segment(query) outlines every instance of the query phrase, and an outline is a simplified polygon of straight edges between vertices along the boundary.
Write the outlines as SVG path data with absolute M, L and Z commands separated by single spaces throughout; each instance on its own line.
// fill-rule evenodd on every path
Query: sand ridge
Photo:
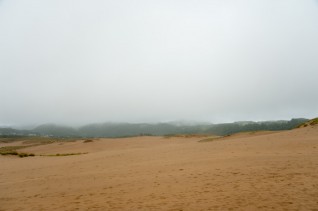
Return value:
M 199 143 L 200 137 L 185 138 L 181 137 L 172 138 L 156 137 L 139 137 L 119 139 L 101 139 L 88 143 L 81 141 L 66 143 L 57 143 L 21 149 L 23 151 L 41 154 L 88 152 L 88 154 L 69 156 L 40 156 L 24 158 L 1 156 L 0 161 L 1 168 L 0 177 L 0 210 L 285 210 L 314 210 L 318 208 L 318 127 L 307 127 L 288 131 L 269 133 L 240 135 L 209 142 Z

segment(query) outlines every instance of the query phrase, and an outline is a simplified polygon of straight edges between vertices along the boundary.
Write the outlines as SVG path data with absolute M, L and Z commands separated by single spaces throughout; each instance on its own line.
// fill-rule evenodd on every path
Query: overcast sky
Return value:
M 72 0 L 0 0 L 0 125 L 19 125 L 49 123 L 76 125 L 97 122 L 148 122 L 182 120 L 204 121 L 217 123 L 244 120 L 265 120 L 288 119 L 295 117 L 303 117 L 312 118 L 318 116 L 318 0 L 123 0 Z

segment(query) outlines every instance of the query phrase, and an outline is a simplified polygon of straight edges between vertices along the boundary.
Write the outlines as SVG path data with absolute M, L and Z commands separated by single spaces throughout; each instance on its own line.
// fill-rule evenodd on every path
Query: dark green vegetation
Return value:
M 17 136 L 9 136 L 11 137 L 5 136 L 7 137 L 0 137 L 0 143 L 7 143 L 22 142 L 22 145 L 16 146 L 8 146 L 0 147 L 0 155 L 13 155 L 18 156 L 22 158 L 23 157 L 35 156 L 35 154 L 31 153 L 26 153 L 16 151 L 22 149 L 29 147 L 54 143 L 59 142 L 74 141 L 79 139 L 69 138 L 59 138 L 43 137 L 33 136 L 29 137 Z
M 20 147 L 16 146 L 7 146 L 5 147 L 1 147 L 0 150 L 0 154 L 3 155 L 18 155 L 18 151 L 17 153 L 16 150 L 22 148 L 19 146 Z
M 89 143 L 94 141 L 90 139 L 89 139 L 86 140 L 82 142 L 85 143 Z
M 39 145 L 48 144 L 58 142 L 66 142 L 79 140 L 78 138 L 72 137 L 64 137 L 66 138 L 60 137 L 52 137 L 34 136 L 23 136 L 7 135 L 4 135 L 0 136 L 0 143 L 10 143 L 14 142 L 21 141 L 23 145 L 27 145 L 24 147 L 29 147 L 31 144 L 32 146 Z
M 49 124 L 40 126 L 32 130 L 17 130 L 9 128 L 0 128 L 0 136 L 4 137 L 21 135 L 26 136 L 30 135 L 37 136 L 66 137 L 70 138 L 91 137 L 89 138 L 98 137 L 127 137 L 145 135 L 163 136 L 169 134 L 205 134 L 210 135 L 212 134 L 221 136 L 228 135 L 240 132 L 253 131 L 264 131 L 262 130 L 270 131 L 287 130 L 292 129 L 309 120 L 301 118 L 302 119 L 294 119 L 287 121 L 283 120 L 279 121 L 250 122 L 239 122 L 219 124 L 210 124 L 200 123 L 196 124 L 176 123 L 139 124 L 121 123 L 114 123 L 94 124 L 88 125 L 78 128 L 60 126 Z
M 57 153 L 57 154 L 43 155 L 40 156 L 70 156 L 77 155 L 88 154 L 86 153 Z
M 211 135 L 203 134 L 168 134 L 163 136 L 165 137 L 163 138 L 202 138 L 211 137 Z
M 315 119 L 312 119 L 299 125 L 298 128 L 306 127 L 311 126 L 313 126 L 318 124 L 318 118 L 313 118 Z
M 19 153 L 18 156 L 22 158 L 25 157 L 31 156 L 35 156 L 35 154 L 31 153 Z
M 0 155 L 15 155 L 21 157 L 36 156 L 32 153 L 20 153 L 16 151 L 16 150 L 28 147 L 29 146 L 7 146 L 5 147 L 1 147 L 0 150 Z
M 198 142 L 209 142 L 217 140 L 221 138 L 222 137 L 208 137 L 210 138 L 203 139 Z
M 33 146 L 37 146 L 35 145 L 27 145 L 25 146 L 9 146 L 1 147 L 0 150 L 0 155 L 13 155 L 18 156 L 22 158 L 24 157 L 35 156 L 35 154 L 31 153 L 17 152 L 17 150 Z M 39 155 L 42 156 L 68 156 L 77 155 L 88 154 L 86 153 L 56 153 L 58 154 L 46 155 Z M 44 143 L 42 144 L 46 144 L 48 143 Z M 36 144 L 39 145 L 41 144 Z

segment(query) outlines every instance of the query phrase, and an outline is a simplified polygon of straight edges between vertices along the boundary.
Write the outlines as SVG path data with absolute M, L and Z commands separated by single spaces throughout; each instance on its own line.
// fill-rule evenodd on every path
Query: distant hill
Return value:
M 122 137 L 146 135 L 153 135 L 158 136 L 176 134 L 203 134 L 224 135 L 228 135 L 240 132 L 251 131 L 260 131 L 264 130 L 268 131 L 287 130 L 292 129 L 308 121 L 309 119 L 299 118 L 289 120 L 271 121 L 255 122 L 249 121 L 229 123 L 217 124 L 198 123 L 194 124 L 183 124 L 179 122 L 161 123 L 152 124 L 148 123 L 113 123 L 93 124 L 87 125 L 77 128 L 52 124 L 47 124 L 41 125 L 31 130 L 20 130 L 9 128 L 0 128 L 0 136 L 19 136 L 36 135 L 43 136 L 66 137 Z
M 205 132 L 212 133 L 218 135 L 228 135 L 240 132 L 253 131 L 261 131 L 263 130 L 270 131 L 287 130 L 292 129 L 305 122 L 309 120 L 308 119 L 300 118 L 296 119 L 292 119 L 288 121 L 284 120 L 274 121 L 252 122 L 244 122 L 244 125 L 240 122 L 236 123 L 232 123 L 218 124 L 212 126 Z
M 79 133 L 81 136 L 96 137 L 123 137 L 127 136 L 150 135 L 154 135 L 158 136 L 170 134 L 186 134 L 201 133 L 206 129 L 206 125 L 185 125 L 169 123 L 146 124 L 146 123 L 139 124 L 123 123 L 106 123 L 104 124 L 95 124 L 89 125 L 79 128 Z
M 31 130 L 21 130 L 10 128 L 0 128 L 0 136 L 28 136 L 32 136 L 41 135 Z
M 318 125 L 318 118 L 313 118 L 315 119 L 312 119 L 301 124 L 296 128 L 301 128 L 311 126 Z
M 53 124 L 43 124 L 45 125 L 41 125 L 33 129 L 34 132 L 43 136 L 55 136 L 68 137 L 72 137 L 79 136 L 78 130 L 71 127 L 65 126 L 61 126 Z

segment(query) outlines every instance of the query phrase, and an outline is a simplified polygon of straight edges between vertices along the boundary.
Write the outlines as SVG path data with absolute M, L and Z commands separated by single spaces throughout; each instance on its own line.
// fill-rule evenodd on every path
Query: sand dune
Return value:
M 0 174 L 0 210 L 318 210 L 318 128 L 313 126 L 289 131 L 270 133 L 266 132 L 241 134 L 208 142 L 198 142 L 202 137 L 183 138 L 143 137 L 116 139 L 101 139 L 86 143 L 79 141 L 67 143 L 57 143 L 21 149 L 21 151 L 44 155 L 60 153 L 88 153 L 83 155 L 65 156 L 40 156 L 21 158 L 10 156 L 0 156 L 1 169 Z

